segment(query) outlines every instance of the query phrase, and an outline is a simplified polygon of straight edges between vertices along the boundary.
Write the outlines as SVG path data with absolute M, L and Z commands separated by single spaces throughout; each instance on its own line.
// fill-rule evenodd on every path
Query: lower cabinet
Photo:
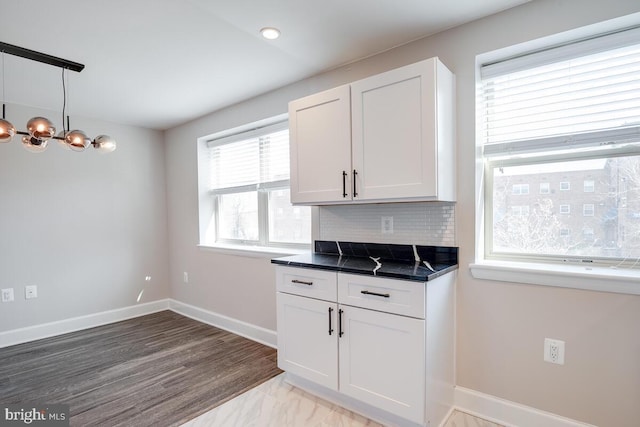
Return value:
M 446 404 L 448 391 L 433 398 L 439 401 L 441 407 L 429 406 L 429 377 L 437 377 L 450 383 L 451 399 L 453 394 L 453 306 L 441 312 L 451 317 L 451 324 L 443 326 L 452 330 L 446 347 L 431 350 L 451 356 L 451 361 L 444 361 L 444 372 L 429 375 L 427 359 L 427 319 L 383 311 L 386 303 L 390 311 L 425 312 L 427 283 L 404 281 L 290 267 L 277 266 L 278 365 L 281 369 L 369 405 L 420 425 L 427 425 L 447 410 Z M 414 306 L 405 306 L 407 293 L 413 296 L 413 304 L 424 305 L 420 311 Z M 319 294 L 330 296 L 331 301 L 312 297 Z M 442 338 L 449 333 L 444 330 L 437 334 Z M 426 414 L 431 409 L 438 414 Z M 358 299 L 360 306 L 352 305 Z M 349 288 L 354 290 L 349 298 Z M 340 298 L 351 303 L 346 305 Z M 305 278 L 306 270 L 311 275 Z
M 285 371 L 290 372 L 329 388 L 337 390 L 338 386 L 338 361 L 336 356 L 338 351 L 338 335 L 336 325 L 337 304 L 315 299 L 278 292 L 277 299 L 278 345 L 278 366 Z
M 339 388 L 342 393 L 416 422 L 422 422 L 424 418 L 425 391 L 424 386 L 424 320 L 417 319 L 353 307 L 341 307 L 343 336 L 339 339 Z

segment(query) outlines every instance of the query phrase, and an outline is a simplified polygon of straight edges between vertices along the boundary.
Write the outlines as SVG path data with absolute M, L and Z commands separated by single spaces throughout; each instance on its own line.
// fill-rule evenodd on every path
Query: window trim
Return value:
M 476 279 L 496 281 L 517 284 L 526 284 L 609 292 L 627 294 L 640 295 L 640 287 L 638 283 L 639 274 L 637 270 L 619 269 L 603 267 L 582 266 L 579 262 L 568 262 L 561 264 L 538 263 L 510 261 L 481 260 L 469 265 L 471 274 Z

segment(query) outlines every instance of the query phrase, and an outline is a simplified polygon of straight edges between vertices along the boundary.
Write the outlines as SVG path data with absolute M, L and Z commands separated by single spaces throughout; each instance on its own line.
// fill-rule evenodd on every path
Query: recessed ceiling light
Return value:
M 280 35 L 280 31 L 276 28 L 270 27 L 265 27 L 260 30 L 261 33 L 264 38 L 271 40 L 277 39 Z

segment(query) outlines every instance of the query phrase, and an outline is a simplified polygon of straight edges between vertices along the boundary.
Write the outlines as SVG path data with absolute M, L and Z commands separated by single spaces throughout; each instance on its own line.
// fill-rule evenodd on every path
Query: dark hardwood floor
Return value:
M 281 372 L 276 365 L 276 350 L 244 338 L 193 320 L 169 311 L 164 311 L 142 317 L 41 340 L 0 349 L 0 404 L 49 404 L 60 403 L 70 405 L 70 426 L 177 426 L 219 405 Z

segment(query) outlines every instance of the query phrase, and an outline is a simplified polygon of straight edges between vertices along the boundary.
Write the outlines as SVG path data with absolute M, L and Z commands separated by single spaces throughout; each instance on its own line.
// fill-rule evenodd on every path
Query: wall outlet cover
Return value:
M 1 300 L 3 303 L 6 302 L 10 302 L 14 301 L 14 289 L 12 288 L 1 289 Z
M 394 230 L 393 221 L 393 217 L 391 216 L 385 216 L 381 217 L 381 230 L 382 234 L 393 234 L 393 228 Z
M 564 365 L 565 353 L 565 342 L 560 340 L 545 338 L 544 345 L 544 361 L 560 365 Z
M 25 286 L 25 299 L 30 299 L 37 298 L 37 286 L 35 285 L 28 285 L 30 286 Z

